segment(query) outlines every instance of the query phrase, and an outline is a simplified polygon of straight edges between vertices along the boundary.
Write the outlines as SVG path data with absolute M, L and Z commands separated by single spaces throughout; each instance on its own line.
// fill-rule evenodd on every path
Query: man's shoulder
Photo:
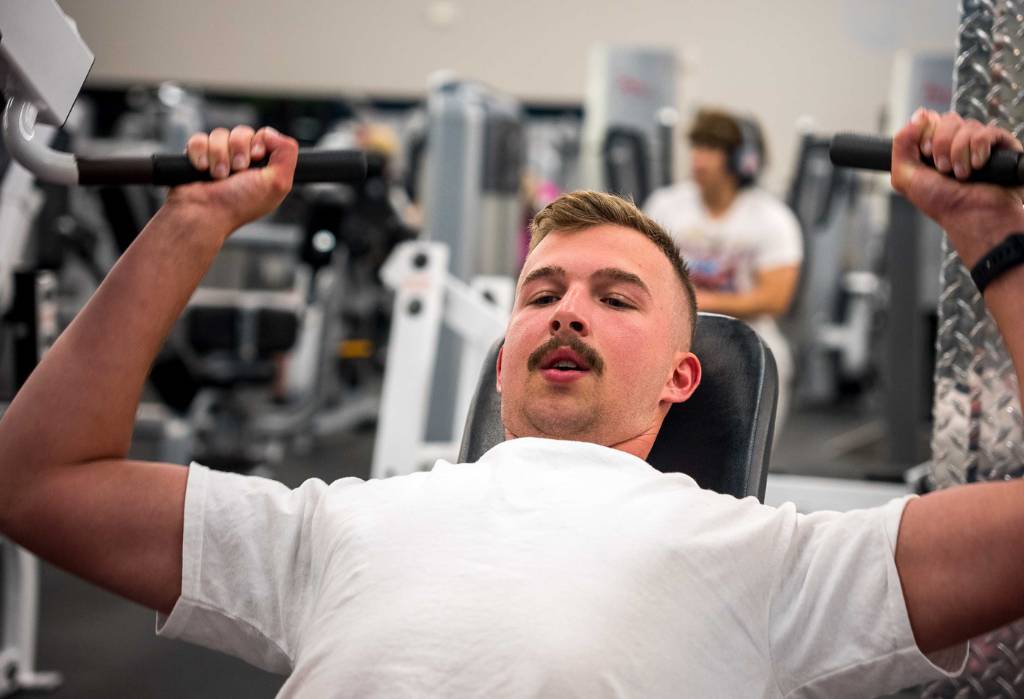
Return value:
M 763 223 L 773 223 L 781 227 L 800 227 L 795 215 L 786 203 L 769 191 L 756 187 L 744 190 L 741 194 L 739 201 L 745 214 L 756 218 Z

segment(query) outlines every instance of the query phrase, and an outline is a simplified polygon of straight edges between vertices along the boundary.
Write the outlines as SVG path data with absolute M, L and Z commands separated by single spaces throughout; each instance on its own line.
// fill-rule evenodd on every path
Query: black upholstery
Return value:
M 219 352 L 237 354 L 243 341 L 240 329 L 243 324 L 243 315 L 246 311 L 237 306 L 197 306 L 188 308 L 185 315 L 188 341 L 194 352 L 203 355 Z M 251 339 L 258 358 L 265 359 L 292 348 L 297 340 L 299 319 L 295 311 L 271 308 L 261 308 L 255 311 Z
M 723 315 L 700 313 L 692 351 L 700 358 L 703 371 L 701 384 L 689 401 L 671 407 L 647 461 L 662 472 L 682 472 L 691 476 L 704 488 L 740 497 L 752 495 L 763 501 L 771 448 L 778 388 L 777 370 L 771 353 L 753 330 L 744 322 Z M 459 456 L 461 462 L 473 462 L 493 446 L 505 439 L 500 417 L 500 397 L 495 388 L 495 362 L 500 341 L 488 355 L 468 416 Z

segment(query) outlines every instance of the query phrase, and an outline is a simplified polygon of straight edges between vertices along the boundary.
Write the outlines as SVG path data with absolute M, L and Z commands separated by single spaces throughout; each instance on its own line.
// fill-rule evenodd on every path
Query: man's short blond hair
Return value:
M 689 335 L 691 342 L 695 327 L 697 310 L 695 290 L 687 266 L 674 242 L 665 230 L 640 210 L 632 201 L 610 194 L 587 190 L 581 190 L 560 196 L 545 207 L 535 216 L 530 226 L 531 237 L 529 251 L 533 251 L 548 234 L 554 231 L 576 232 L 599 225 L 615 225 L 635 230 L 651 240 L 665 255 L 671 263 L 682 286 L 689 320 Z

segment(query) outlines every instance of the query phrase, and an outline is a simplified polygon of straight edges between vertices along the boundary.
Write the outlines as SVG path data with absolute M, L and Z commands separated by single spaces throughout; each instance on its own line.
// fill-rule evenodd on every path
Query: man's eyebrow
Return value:
M 628 284 L 637 287 L 649 296 L 652 296 L 649 288 L 638 275 L 618 268 L 603 268 L 593 273 L 591 278 Z
M 567 275 L 566 270 L 558 266 L 545 266 L 536 269 L 529 273 L 521 282 L 521 288 L 535 281 L 542 279 L 552 279 L 563 280 Z

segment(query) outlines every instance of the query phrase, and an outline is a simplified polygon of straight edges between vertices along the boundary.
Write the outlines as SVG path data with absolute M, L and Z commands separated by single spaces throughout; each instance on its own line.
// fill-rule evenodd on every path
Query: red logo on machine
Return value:
M 615 81 L 620 91 L 625 94 L 637 97 L 647 97 L 651 95 L 652 91 L 650 86 L 646 81 L 627 75 L 619 75 Z

